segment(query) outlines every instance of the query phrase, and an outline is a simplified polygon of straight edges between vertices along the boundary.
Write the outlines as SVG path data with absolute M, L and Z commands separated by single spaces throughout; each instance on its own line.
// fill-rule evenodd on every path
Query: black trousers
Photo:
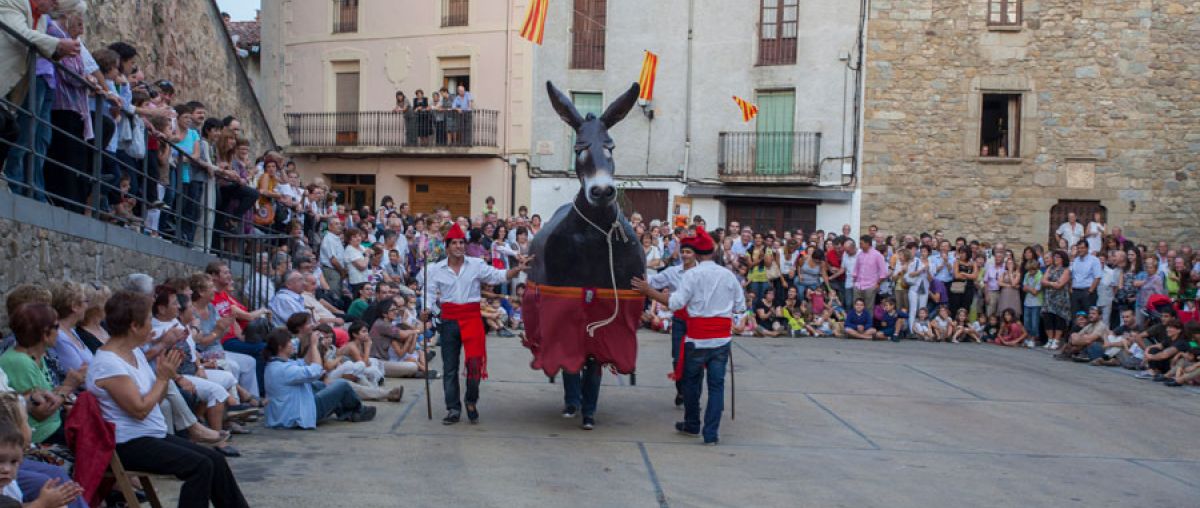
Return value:
M 1078 312 L 1082 311 L 1086 312 L 1091 307 L 1096 305 L 1098 295 L 1085 289 L 1071 289 L 1070 296 L 1070 300 L 1071 312 L 1073 316 Z
M 439 341 L 443 364 L 443 384 L 445 404 L 448 411 L 461 412 L 462 404 L 460 400 L 459 369 L 462 350 L 462 342 L 459 327 L 457 321 L 444 321 L 439 326 Z M 468 378 L 466 383 L 465 403 L 473 405 L 478 401 L 480 380 Z
M 116 445 L 116 452 L 127 469 L 163 474 L 172 475 L 184 482 L 179 495 L 179 508 L 208 508 L 211 502 L 216 508 L 249 506 L 242 493 L 224 456 L 212 449 L 192 443 L 185 439 L 172 435 L 161 438 L 144 437 Z
M 90 192 L 89 153 L 87 144 L 71 137 L 82 139 L 84 132 L 84 118 L 77 113 L 64 110 L 53 110 L 51 114 L 52 125 L 57 128 L 52 134 L 51 142 L 47 151 L 47 159 L 43 169 L 47 189 L 53 202 L 64 208 L 77 212 L 82 212 L 83 206 L 75 203 L 86 203 L 86 194 Z

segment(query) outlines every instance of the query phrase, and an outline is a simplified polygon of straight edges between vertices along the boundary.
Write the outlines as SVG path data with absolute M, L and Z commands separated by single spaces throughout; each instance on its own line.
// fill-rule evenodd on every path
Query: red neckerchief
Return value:
M 34 0 L 29 0 L 29 3 L 31 10 L 33 20 L 31 28 L 36 29 L 36 26 L 42 14 L 37 7 L 34 2 Z

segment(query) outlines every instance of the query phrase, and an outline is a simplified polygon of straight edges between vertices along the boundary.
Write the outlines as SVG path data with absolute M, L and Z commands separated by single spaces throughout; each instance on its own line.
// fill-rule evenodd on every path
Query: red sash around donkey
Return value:
M 572 202 L 562 205 L 533 239 L 530 252 L 534 256 L 522 308 L 526 331 L 523 343 L 533 354 L 532 367 L 552 376 L 562 369 L 570 373 L 579 372 L 590 355 L 600 363 L 613 365 L 619 373 L 628 374 L 634 372 L 637 353 L 637 330 L 643 307 L 643 295 L 631 289 L 632 277 L 645 277 L 644 253 L 631 225 L 623 216 L 616 202 L 617 194 L 613 177 L 612 140 L 607 131 L 623 118 L 636 102 L 639 90 L 637 83 L 611 104 L 599 118 L 591 114 L 582 117 L 567 96 L 547 81 L 550 100 L 557 114 L 577 132 L 574 156 L 581 189 Z

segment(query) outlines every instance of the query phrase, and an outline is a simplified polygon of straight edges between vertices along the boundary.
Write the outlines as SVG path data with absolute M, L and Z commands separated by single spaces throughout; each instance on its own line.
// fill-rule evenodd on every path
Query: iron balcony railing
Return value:
M 762 183 L 780 182 L 817 183 L 819 178 L 821 132 L 724 132 L 719 134 L 718 175 L 721 180 L 729 182 Z
M 448 111 L 429 111 L 401 112 L 291 113 L 286 114 L 287 129 L 291 145 L 302 147 L 455 148 L 498 147 L 497 131 L 499 112 L 494 110 Z
M 249 227 L 246 216 L 234 216 L 216 206 L 218 194 L 214 177 L 201 186 L 185 187 L 181 181 L 181 165 L 190 164 L 194 171 L 201 171 L 204 164 L 166 139 L 158 138 L 158 150 L 149 150 L 142 159 L 123 158 L 105 150 L 105 141 L 114 135 L 116 123 L 105 114 L 103 90 L 91 84 L 76 72 L 53 60 L 59 86 L 75 85 L 87 88 L 95 105 L 90 112 L 94 138 L 86 139 L 53 120 L 48 120 L 34 113 L 42 98 L 34 81 L 37 53 L 33 44 L 6 24 L 0 22 L 0 31 L 29 48 L 25 78 L 30 84 L 21 104 L 0 96 L 0 108 L 17 116 L 16 134 L 0 136 L 0 162 L 5 168 L 0 174 L 0 185 L 8 186 L 16 199 L 46 202 L 72 212 L 148 234 L 153 231 L 164 240 L 186 247 L 204 251 L 237 263 L 230 266 L 237 278 L 248 281 L 253 269 L 252 260 L 288 240 L 286 235 Z M 163 168 L 158 165 L 158 152 L 170 150 L 178 163 Z M 51 133 L 50 149 L 37 145 L 38 131 Z M 123 189 L 121 183 L 127 178 L 129 185 Z M 147 145 L 153 136 L 146 133 Z M 157 222 L 157 228 L 150 228 L 151 222 Z

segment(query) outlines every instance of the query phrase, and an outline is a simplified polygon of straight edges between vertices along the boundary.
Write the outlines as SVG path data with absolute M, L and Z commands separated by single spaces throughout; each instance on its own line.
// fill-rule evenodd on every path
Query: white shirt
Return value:
M 733 272 L 710 261 L 703 261 L 696 266 L 683 272 L 680 287 L 670 295 L 669 302 L 671 311 L 677 311 L 686 308 L 690 317 L 726 317 L 732 319 L 746 310 L 745 297 L 742 288 Z M 687 336 L 686 341 L 701 349 L 709 349 L 723 346 L 731 342 L 731 337 L 704 339 L 694 339 Z
M 1080 223 L 1076 223 L 1073 228 L 1069 222 L 1064 222 L 1056 231 L 1056 233 L 1068 242 L 1068 248 L 1073 248 L 1084 235 L 1084 226 Z
M 479 302 L 481 300 L 480 291 L 480 284 L 498 285 L 507 281 L 506 273 L 489 265 L 479 258 L 466 257 L 457 274 L 448 265 L 448 258 L 429 266 L 428 284 L 426 308 L 433 309 L 440 309 L 440 302 L 446 302 L 462 304 Z M 424 275 L 418 275 L 417 280 L 424 282 Z
M 276 289 L 270 277 L 257 272 L 254 276 L 257 280 L 257 302 L 268 302 L 274 296 Z M 244 284 L 243 295 L 254 295 L 254 279 L 248 278 Z
M 1 494 L 19 502 L 23 502 L 23 495 L 17 482 L 15 479 L 4 487 Z
M 115 353 L 99 349 L 88 369 L 86 384 L 87 388 L 98 400 L 103 418 L 115 425 L 115 437 L 118 444 L 142 437 L 162 438 L 166 436 L 167 426 L 158 405 L 154 406 L 146 418 L 140 420 L 133 417 L 120 408 L 107 391 L 97 386 L 95 382 L 113 377 L 128 376 L 136 385 L 140 394 L 145 395 L 150 391 L 156 380 L 155 372 L 150 366 L 141 350 L 135 348 L 136 366 L 131 365 Z
M 325 267 L 332 268 L 331 259 L 336 259 L 340 262 L 344 255 L 345 247 L 340 237 L 332 232 L 327 231 L 321 242 L 319 256 L 320 266 Z
M 354 262 L 366 259 L 361 247 L 345 247 L 342 259 L 342 266 L 347 269 L 349 285 L 367 283 L 367 275 L 371 270 L 369 266 L 366 269 L 360 270 L 354 265 Z
M 859 255 L 857 250 L 854 256 L 843 253 L 842 258 L 842 266 L 845 270 L 846 277 L 845 278 L 845 287 L 850 288 L 854 285 L 854 272 L 858 256 Z
M 1087 227 L 1087 235 L 1086 239 L 1089 252 L 1094 255 L 1100 252 L 1102 248 L 1102 238 L 1105 230 L 1105 226 L 1096 222 L 1090 222 Z
M 683 278 L 684 268 L 682 264 L 672 266 L 649 277 L 647 281 L 650 286 L 658 290 L 667 289 L 673 292 L 679 288 Z
M 1120 274 L 1119 270 L 1106 266 L 1101 269 L 1103 274 L 1097 288 L 1097 305 L 1102 307 L 1111 305 Z
M 646 250 L 645 255 L 646 253 L 645 262 L 647 267 L 654 261 L 658 260 L 661 261 L 662 255 L 662 250 L 657 246 L 652 244 L 649 249 Z M 647 268 L 646 276 L 648 278 L 649 278 L 655 269 Z

